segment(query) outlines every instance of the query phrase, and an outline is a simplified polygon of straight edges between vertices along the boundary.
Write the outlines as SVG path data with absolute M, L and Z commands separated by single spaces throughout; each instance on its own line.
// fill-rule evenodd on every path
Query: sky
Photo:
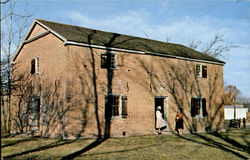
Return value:
M 193 41 L 201 42 L 198 50 L 205 46 L 218 34 L 222 35 L 223 40 L 222 44 L 230 46 L 235 46 L 220 59 L 226 62 L 224 69 L 224 81 L 225 85 L 234 85 L 242 92 L 242 96 L 250 97 L 250 0 L 224 0 L 220 1 L 212 0 L 208 1 L 196 0 L 123 0 L 59 0 L 16 0 L 16 8 L 20 11 L 25 10 L 33 16 L 29 23 L 31 24 L 33 19 L 42 19 L 96 29 L 130 35 L 181 44 L 188 46 L 189 43 Z M 2 14 L 6 7 L 2 5 Z M 6 27 L 2 24 L 2 30 Z

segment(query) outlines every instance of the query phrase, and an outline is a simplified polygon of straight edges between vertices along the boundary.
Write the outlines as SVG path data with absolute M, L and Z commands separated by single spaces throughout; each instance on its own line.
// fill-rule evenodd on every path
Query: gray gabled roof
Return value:
M 63 24 L 49 21 L 37 19 L 35 21 L 47 27 L 51 30 L 56 33 L 56 35 L 64 41 L 74 42 L 83 44 L 87 44 L 105 47 L 108 48 L 113 48 L 129 50 L 138 51 L 143 52 L 147 54 L 153 54 L 161 56 L 177 57 L 181 57 L 187 59 L 200 60 L 222 64 L 226 63 L 215 58 L 187 47 L 183 45 L 171 43 L 164 42 L 143 38 L 125 35 L 116 33 L 108 32 L 82 27 L 71 25 Z

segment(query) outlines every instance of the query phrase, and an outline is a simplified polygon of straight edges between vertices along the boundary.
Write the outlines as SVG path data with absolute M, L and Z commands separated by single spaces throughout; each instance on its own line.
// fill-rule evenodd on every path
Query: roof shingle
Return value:
M 215 58 L 187 47 L 183 45 L 171 43 L 164 42 L 143 38 L 125 35 L 116 33 L 108 32 L 97 30 L 76 26 L 64 24 L 48 21 L 37 19 L 38 21 L 51 29 L 68 40 L 69 41 L 88 44 L 96 45 L 100 46 L 131 50 L 140 51 L 148 53 L 155 53 L 164 55 L 181 57 L 194 59 L 201 60 L 210 61 L 224 64 L 225 62 L 219 60 Z

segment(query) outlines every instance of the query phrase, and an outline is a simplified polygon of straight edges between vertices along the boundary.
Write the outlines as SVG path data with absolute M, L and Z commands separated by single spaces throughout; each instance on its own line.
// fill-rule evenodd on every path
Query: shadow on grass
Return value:
M 14 141 L 14 142 L 9 143 L 2 145 L 1 144 L 1 148 L 7 147 L 15 145 L 19 143 L 30 141 L 35 141 L 40 137 L 29 137 L 31 138 L 26 138 Z
M 73 159 L 78 156 L 96 147 L 105 141 L 107 139 L 101 138 L 99 138 L 87 146 L 80 150 L 70 154 L 62 158 L 62 160 L 68 160 Z
M 17 153 L 3 157 L 5 159 L 10 159 L 15 157 L 20 156 L 31 153 L 44 150 L 56 147 L 63 145 L 72 143 L 76 141 L 77 140 L 65 141 L 59 140 L 57 141 L 47 145 L 43 146 L 33 149 L 29 150 L 19 153 Z
M 82 154 L 98 146 L 106 140 L 108 139 L 104 139 L 100 138 L 98 139 L 92 143 L 80 150 L 66 156 L 61 159 L 64 160 L 70 160 L 80 156 Z M 117 153 L 121 153 L 131 151 L 133 151 L 146 148 L 148 147 L 152 147 L 157 145 L 159 144 L 154 144 L 152 145 L 142 146 L 129 149 L 120 150 L 104 152 L 91 154 L 82 155 L 85 156 L 90 156 L 106 154 Z
M 1 133 L 1 138 L 7 138 L 13 135 L 10 135 L 12 134 L 7 133 Z
M 147 148 L 152 147 L 159 145 L 160 144 L 151 144 L 153 145 L 148 145 L 144 146 L 136 147 L 128 149 L 118 150 L 114 151 L 110 151 L 104 152 L 87 154 L 83 155 L 83 158 L 85 156 L 89 156 L 102 155 L 116 153 L 121 153 L 125 152 L 134 151 Z
M 233 139 L 231 139 L 227 136 L 216 133 L 212 135 L 214 136 L 221 139 L 226 142 L 230 144 L 239 150 L 244 151 L 242 152 L 250 153 L 249 142 L 244 138 L 246 137 L 242 137 L 245 141 L 247 144 L 246 146 L 241 144 L 241 143 L 238 142 Z
M 246 156 L 239 153 L 233 150 L 235 150 L 243 152 L 250 153 L 245 149 L 249 147 L 242 145 L 238 143 L 238 148 L 237 146 L 236 148 L 237 145 L 236 145 L 232 143 L 236 141 L 228 138 L 227 140 L 226 140 L 222 138 L 221 139 L 226 141 L 226 142 L 230 144 L 230 145 L 219 142 L 214 140 L 214 139 L 204 136 L 200 134 L 192 134 L 198 137 L 202 140 L 205 140 L 205 142 L 201 142 L 201 141 L 189 138 L 176 134 L 179 137 L 186 140 L 196 143 L 211 147 L 214 147 L 223 150 L 227 152 L 229 152 L 240 158 L 245 159 L 249 159 Z M 221 137 L 222 137 L 218 132 L 216 137 L 220 138 Z M 221 136 L 218 136 L 219 135 Z

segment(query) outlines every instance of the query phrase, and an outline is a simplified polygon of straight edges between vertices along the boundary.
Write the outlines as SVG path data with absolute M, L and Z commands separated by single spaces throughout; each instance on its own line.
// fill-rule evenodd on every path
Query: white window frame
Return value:
M 111 103 L 111 119 L 117 119 L 118 117 L 118 119 L 122 118 L 122 97 L 123 95 L 122 94 L 112 93 L 108 95 L 111 96 L 118 96 L 119 98 L 119 107 L 118 105 L 119 109 L 118 107 L 119 113 L 119 115 L 115 116 L 112 114 L 112 108 L 113 110 L 112 105 Z
M 195 73 L 196 77 L 202 77 L 202 65 L 200 64 L 196 64 L 195 69 Z M 197 68 L 199 65 L 199 74 L 197 74 Z
M 40 56 L 37 56 L 35 59 L 35 74 L 39 74 L 40 68 Z
M 100 61 L 101 64 L 101 68 L 107 68 L 108 67 L 107 64 L 107 54 L 106 53 L 102 53 L 101 56 L 101 62 Z M 106 63 L 104 65 L 102 63 Z M 104 61 L 105 62 L 103 62 L 103 61 Z

